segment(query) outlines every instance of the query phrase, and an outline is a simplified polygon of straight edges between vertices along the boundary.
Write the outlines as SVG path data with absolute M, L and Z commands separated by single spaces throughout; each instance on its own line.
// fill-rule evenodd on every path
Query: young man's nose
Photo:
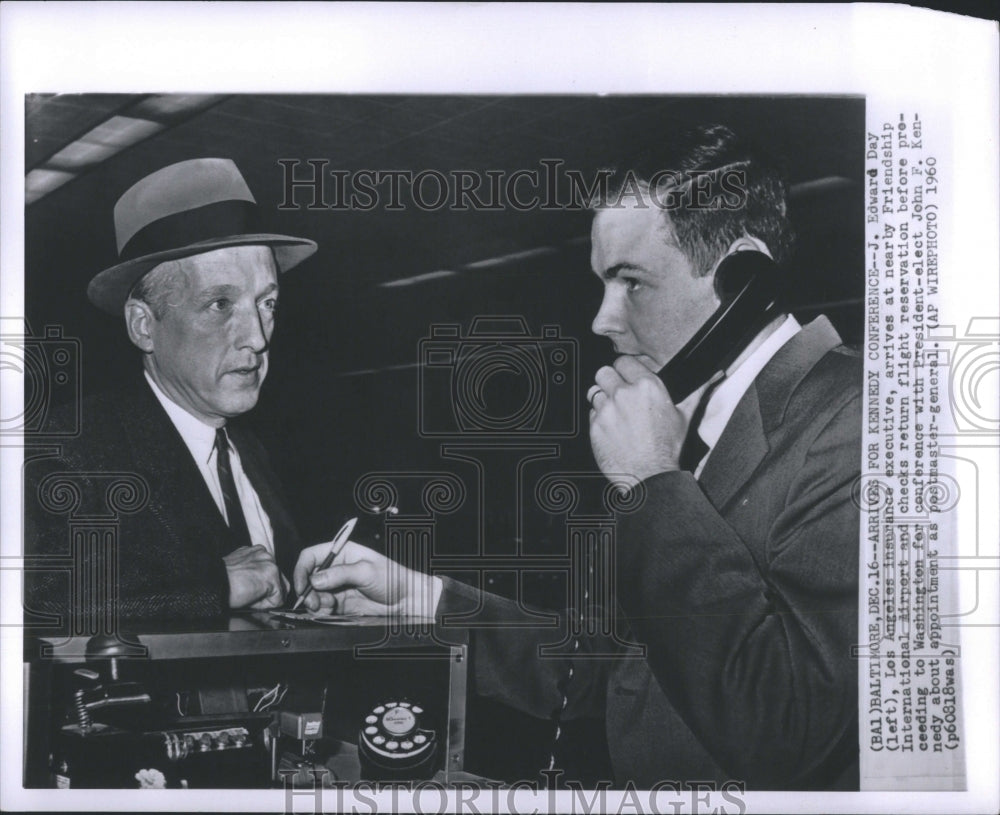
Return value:
M 624 332 L 620 305 L 614 292 L 609 287 L 606 291 L 600 307 L 592 323 L 592 332 L 601 336 L 610 336 Z

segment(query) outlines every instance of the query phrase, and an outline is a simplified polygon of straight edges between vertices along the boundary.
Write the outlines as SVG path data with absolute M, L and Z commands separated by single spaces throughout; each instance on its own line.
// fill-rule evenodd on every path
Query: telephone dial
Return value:
M 674 403 L 681 402 L 717 373 L 729 367 L 762 329 L 782 311 L 779 293 L 779 277 L 777 264 L 767 255 L 757 250 L 736 251 L 722 259 L 715 272 L 714 286 L 721 305 L 688 342 L 658 373 Z
M 335 783 L 416 781 L 431 778 L 444 767 L 447 741 L 433 701 L 426 703 L 402 694 L 356 697 L 346 687 L 331 691 L 332 665 L 328 676 L 311 674 L 312 659 L 286 663 L 277 671 L 253 660 L 234 662 L 230 671 L 198 659 L 157 663 L 142 659 L 129 659 L 128 644 L 112 636 L 96 636 L 88 643 L 86 665 L 69 664 L 55 676 L 55 696 L 64 700 L 64 712 L 49 723 L 49 784 L 65 788 L 261 788 Z
M 431 777 L 434 773 L 437 748 L 436 732 L 427 725 L 427 717 L 422 706 L 405 699 L 391 699 L 375 705 L 365 717 L 358 738 L 358 750 L 363 777 L 370 780 L 413 780 Z

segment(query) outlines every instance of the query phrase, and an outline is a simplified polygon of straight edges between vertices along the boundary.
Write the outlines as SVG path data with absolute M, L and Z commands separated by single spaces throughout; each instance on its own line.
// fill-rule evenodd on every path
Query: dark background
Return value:
M 798 236 L 796 253 L 787 267 L 788 297 L 801 322 L 826 312 L 848 342 L 858 342 L 863 271 L 864 100 L 858 97 L 376 96 L 240 95 L 210 98 L 192 115 L 157 114 L 167 129 L 95 166 L 26 208 L 25 314 L 35 334 L 52 325 L 81 342 L 83 394 L 105 389 L 141 365 L 120 320 L 104 314 L 87 302 L 84 288 L 95 273 L 117 262 L 111 211 L 117 198 L 140 177 L 175 161 L 216 155 L 236 160 L 261 208 L 265 230 L 310 238 L 319 243 L 318 253 L 281 280 L 281 302 L 269 373 L 258 408 L 247 417 L 269 448 L 306 541 L 328 539 L 344 519 L 357 513 L 353 485 L 370 471 L 454 471 L 470 492 L 460 511 L 438 520 L 436 552 L 470 554 L 481 541 L 486 552 L 537 554 L 566 552 L 564 519 L 547 515 L 525 501 L 518 524 L 517 496 L 497 478 L 480 507 L 473 465 L 443 458 L 440 438 L 420 437 L 420 416 L 440 427 L 452 421 L 449 371 L 434 370 L 422 405 L 418 397 L 420 345 L 434 324 L 459 324 L 464 336 L 478 315 L 520 315 L 536 339 L 544 326 L 554 326 L 579 365 L 575 388 L 552 393 L 545 406 L 549 426 L 578 432 L 549 440 L 559 451 L 528 474 L 592 469 L 583 398 L 597 368 L 611 359 L 609 344 L 588 330 L 601 298 L 601 284 L 589 271 L 589 215 L 563 211 L 423 212 L 409 205 L 403 212 L 312 210 L 308 191 L 297 192 L 298 210 L 278 210 L 284 197 L 282 159 L 327 159 L 328 169 L 497 170 L 540 169 L 540 159 L 559 159 L 589 177 L 618 156 L 654 146 L 676 127 L 711 122 L 727 124 L 780 160 L 792 189 L 791 212 Z M 26 170 L 44 165 L 53 154 L 113 114 L 136 115 L 152 107 L 146 97 L 118 95 L 37 95 L 26 99 Z M 549 731 L 482 704 L 470 710 L 469 766 L 511 778 L 544 761 Z M 487 407 L 503 416 L 526 397 L 525 382 L 514 374 L 498 374 L 486 384 Z M 552 575 L 533 575 L 522 587 L 531 600 L 553 606 L 565 603 L 565 586 Z M 498 439 L 490 472 L 507 475 L 522 454 L 514 445 L 546 441 L 538 437 Z M 576 741 L 593 772 L 605 772 L 599 727 Z M 401 287 L 380 284 L 442 270 L 456 273 Z M 362 527 L 375 545 L 381 536 L 381 519 L 368 515 Z M 495 574 L 492 589 L 512 593 L 511 575 Z M 401 513 L 419 512 L 419 499 L 400 494 Z M 524 749 L 526 733 L 537 749 Z

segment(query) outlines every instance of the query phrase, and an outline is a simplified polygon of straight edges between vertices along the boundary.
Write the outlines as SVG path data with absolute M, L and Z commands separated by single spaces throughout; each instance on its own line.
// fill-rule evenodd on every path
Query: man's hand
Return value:
M 271 553 L 264 546 L 257 545 L 250 547 L 240 547 L 223 558 L 228 573 L 230 589 L 229 606 L 235 608 L 268 609 L 278 607 L 283 603 L 289 584 L 278 568 Z
M 439 579 L 407 568 L 362 545 L 349 541 L 328 569 L 314 572 L 329 552 L 330 543 L 323 543 L 304 549 L 300 554 L 293 576 L 296 592 L 302 597 L 311 584 L 315 590 L 306 597 L 304 603 L 312 611 L 367 615 L 408 614 L 433 617 L 436 596 L 440 593 Z
M 595 378 L 596 384 L 589 393 L 592 406 L 590 413 L 590 433 L 592 448 L 598 467 L 610 478 L 626 475 L 643 480 L 661 472 L 676 470 L 687 426 L 687 420 L 674 404 L 661 380 L 632 356 L 620 356 L 611 367 L 607 365 L 598 371 Z

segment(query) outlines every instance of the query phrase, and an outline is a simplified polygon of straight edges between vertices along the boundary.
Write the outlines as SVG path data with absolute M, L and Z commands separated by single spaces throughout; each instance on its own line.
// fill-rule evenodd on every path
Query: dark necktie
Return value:
M 217 428 L 215 442 L 217 470 L 230 530 L 231 545 L 224 555 L 238 548 L 252 545 L 248 528 L 234 480 L 230 460 L 228 439 L 224 428 Z
M 720 378 L 708 386 L 702 395 L 690 420 L 686 436 L 683 443 L 679 459 L 680 469 L 694 473 L 701 461 L 710 449 L 699 434 L 698 429 L 702 421 L 712 394 L 724 378 Z

